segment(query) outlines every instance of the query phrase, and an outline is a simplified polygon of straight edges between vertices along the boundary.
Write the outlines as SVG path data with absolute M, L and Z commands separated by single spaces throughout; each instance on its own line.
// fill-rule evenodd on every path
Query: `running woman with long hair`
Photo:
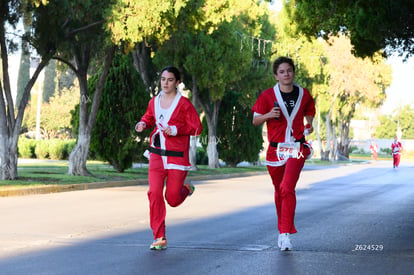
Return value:
M 150 246 L 151 250 L 162 250 L 167 248 L 166 230 L 165 226 L 166 208 L 164 197 L 164 185 L 166 185 L 165 195 L 165 199 L 170 206 L 175 207 L 179 206 L 184 200 L 194 192 L 194 186 L 184 182 L 191 165 L 189 161 L 190 136 L 195 136 L 200 134 L 202 130 L 202 125 L 197 112 L 189 99 L 185 97 L 177 90 L 181 76 L 179 70 L 175 67 L 166 67 L 161 72 L 161 92 L 150 101 L 145 114 L 137 124 L 135 128 L 137 132 L 141 132 L 146 129 L 154 127 L 150 137 L 149 162 L 149 188 L 148 195 L 150 211 L 150 225 L 153 232 L 154 240 Z

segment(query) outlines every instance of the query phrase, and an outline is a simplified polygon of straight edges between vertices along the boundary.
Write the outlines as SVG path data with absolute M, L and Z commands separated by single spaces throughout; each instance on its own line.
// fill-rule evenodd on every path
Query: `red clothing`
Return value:
M 291 133 L 288 128 L 288 122 L 291 121 L 291 128 L 293 131 L 292 135 L 295 140 L 299 140 L 304 137 L 303 133 L 305 128 L 303 120 L 305 116 L 315 116 L 315 104 L 313 99 L 309 92 L 306 88 L 301 88 L 299 94 L 298 103 L 296 115 L 294 114 L 295 108 L 289 118 L 284 114 L 278 119 L 271 119 L 266 122 L 267 126 L 267 134 L 269 143 L 272 142 L 289 142 L 288 138 Z M 281 102 L 281 99 L 277 100 L 275 90 L 277 86 L 270 88 L 262 92 L 258 98 L 252 109 L 253 112 L 262 115 L 270 112 L 274 106 L 274 102 L 278 101 L 282 112 L 284 104 Z M 266 161 L 268 165 L 275 166 L 279 166 L 284 164 L 284 162 L 279 160 L 276 154 L 276 147 L 268 146 Z
M 394 141 L 391 146 L 392 150 L 393 158 L 393 166 L 394 168 L 398 168 L 400 162 L 401 152 L 403 148 L 402 149 L 402 144 L 398 141 Z
M 146 123 L 146 128 L 155 127 L 150 136 L 150 141 L 151 151 L 149 159 L 149 188 L 148 195 L 150 207 L 150 223 L 153 233 L 154 239 L 162 237 L 165 237 L 165 227 L 166 207 L 164 199 L 164 183 L 166 186 L 165 199 L 170 206 L 175 207 L 179 205 L 186 199 L 189 194 L 189 190 L 183 185 L 188 171 L 191 167 L 189 159 L 190 135 L 199 135 L 202 130 L 202 125 L 200 121 L 199 116 L 191 102 L 178 92 L 171 106 L 168 110 L 161 109 L 160 104 L 160 98 L 163 92 L 149 101 L 148 107 L 141 121 Z M 168 136 L 161 130 L 169 126 L 173 129 L 173 135 Z M 167 155 L 174 152 L 173 156 Z
M 183 157 L 175 156 L 164 156 L 162 157 L 165 169 L 189 170 L 191 167 L 189 159 L 190 135 L 195 136 L 199 135 L 202 130 L 202 125 L 200 121 L 199 116 L 190 100 L 178 93 L 167 115 L 161 120 L 157 116 L 160 112 L 160 107 L 159 102 L 161 93 L 157 97 L 152 98 L 144 115 L 141 119 L 141 121 L 146 123 L 146 128 L 150 128 L 155 127 L 150 136 L 150 143 L 153 148 L 183 153 Z M 174 136 L 167 136 L 159 129 L 168 126 L 175 127 L 178 133 Z M 159 134 L 160 140 L 160 145 L 156 146 L 154 143 L 154 137 Z
M 177 207 L 186 199 L 190 191 L 183 185 L 188 172 L 174 169 L 165 169 L 160 155 L 155 154 L 151 154 L 149 164 L 149 190 L 147 194 L 148 195 L 150 212 L 150 225 L 153 232 L 154 239 L 160 238 L 166 236 L 166 228 L 165 224 L 166 212 L 166 207 L 164 199 L 164 185 L 166 186 L 165 199 L 171 207 Z
M 296 204 L 295 188 L 305 162 L 305 158 L 311 153 L 311 148 L 302 142 L 300 149 L 300 155 L 296 158 L 280 159 L 277 155 L 275 143 L 296 141 L 304 139 L 304 116 L 315 116 L 315 103 L 308 90 L 303 88 L 299 87 L 299 95 L 291 114 L 289 114 L 284 104 L 277 84 L 275 87 L 263 91 L 258 98 L 252 109 L 255 114 L 263 115 L 271 111 L 274 106 L 274 102 L 277 101 L 281 109 L 282 116 L 278 119 L 270 119 L 266 121 L 267 127 L 269 146 L 267 150 L 266 164 L 274 186 L 275 192 L 274 196 L 278 221 L 278 229 L 280 233 L 288 233 L 292 234 L 297 232 L 294 223 L 294 219 Z
M 378 148 L 378 145 L 374 142 L 372 142 L 370 146 L 370 150 L 375 161 L 376 160 L 377 160 L 378 153 L 377 155 Z

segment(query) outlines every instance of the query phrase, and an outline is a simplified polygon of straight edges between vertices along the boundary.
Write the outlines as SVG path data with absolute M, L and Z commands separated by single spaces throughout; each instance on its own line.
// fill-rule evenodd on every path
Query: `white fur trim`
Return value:
M 170 127 L 172 131 L 171 135 L 174 136 L 178 135 L 177 134 L 177 127 L 175 126 L 170 126 Z
M 191 166 L 186 166 L 174 164 L 167 164 L 165 167 L 164 165 L 165 169 L 172 169 L 186 171 L 190 170 L 193 167 Z
M 294 83 L 294 86 L 297 86 L 299 89 L 299 95 L 291 114 L 292 115 L 289 115 L 286 107 L 285 104 L 279 104 L 279 106 L 281 110 L 287 121 L 287 125 L 285 135 L 285 142 L 291 142 L 292 140 L 292 135 L 293 131 L 292 124 L 293 126 L 293 121 L 300 107 L 304 92 L 303 93 L 303 88 L 298 85 Z M 283 103 L 283 99 L 278 85 L 277 83 L 274 87 L 274 91 L 276 98 L 279 103 Z
M 270 161 L 266 160 L 264 163 L 265 165 L 275 167 L 282 166 L 286 164 L 287 160 L 286 158 L 285 160 L 275 161 Z

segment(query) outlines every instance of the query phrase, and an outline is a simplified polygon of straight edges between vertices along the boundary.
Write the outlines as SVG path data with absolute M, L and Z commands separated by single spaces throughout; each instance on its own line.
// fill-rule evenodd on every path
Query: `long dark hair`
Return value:
M 177 80 L 181 82 L 181 74 L 177 67 L 172 66 L 168 66 L 162 69 L 160 74 L 161 74 L 165 71 L 172 73 L 173 73 L 176 79 Z

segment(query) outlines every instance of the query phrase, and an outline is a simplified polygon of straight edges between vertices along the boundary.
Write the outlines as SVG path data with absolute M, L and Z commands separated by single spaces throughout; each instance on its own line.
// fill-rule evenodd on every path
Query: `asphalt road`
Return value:
M 403 163 L 399 170 L 394 170 L 390 162 L 377 163 L 314 170 L 309 167 L 303 172 L 298 185 L 297 196 L 296 226 L 299 232 L 292 236 L 294 251 L 280 252 L 277 247 L 276 215 L 273 200 L 273 191 L 268 174 L 238 178 L 195 182 L 196 188 L 195 194 L 179 207 L 167 209 L 167 227 L 168 249 L 164 251 L 150 251 L 148 247 L 152 239 L 148 216 L 147 187 L 143 186 L 100 189 L 28 196 L 0 198 L 0 274 L 219 274 L 414 274 L 414 163 Z

